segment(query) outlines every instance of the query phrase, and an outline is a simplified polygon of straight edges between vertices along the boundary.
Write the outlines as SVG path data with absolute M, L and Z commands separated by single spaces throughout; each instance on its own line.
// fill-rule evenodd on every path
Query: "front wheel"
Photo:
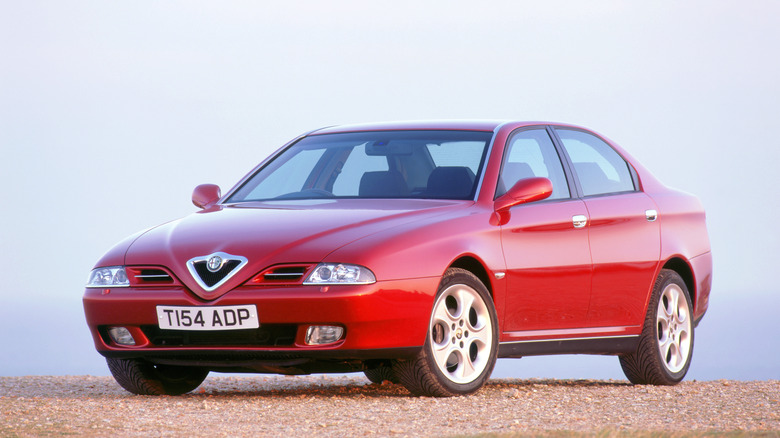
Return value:
M 470 272 L 457 268 L 451 268 L 444 275 L 434 304 L 424 347 L 415 359 L 395 362 L 393 371 L 403 385 L 414 395 L 443 397 L 470 394 L 481 388 L 490 376 L 496 361 L 498 338 L 498 322 L 492 300 L 484 284 Z
M 365 370 L 364 374 L 372 383 L 379 384 L 383 383 L 385 381 L 390 381 L 391 383 L 398 384 L 399 382 L 392 369 L 392 367 L 388 366 L 381 366 L 376 368 Z
M 625 375 L 633 384 L 673 385 L 679 383 L 688 371 L 693 353 L 694 335 L 692 320 L 692 306 L 690 296 L 684 281 L 675 271 L 663 269 L 657 279 L 652 294 L 639 344 L 636 352 L 620 356 L 620 363 Z
M 208 375 L 208 371 L 200 368 L 163 365 L 156 365 L 140 360 L 130 359 L 106 358 L 108 366 L 117 383 L 129 392 L 140 395 L 180 395 L 192 391 L 202 383 Z

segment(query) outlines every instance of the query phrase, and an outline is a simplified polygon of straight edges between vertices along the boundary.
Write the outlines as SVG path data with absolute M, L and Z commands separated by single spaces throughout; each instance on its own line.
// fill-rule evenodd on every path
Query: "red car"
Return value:
M 108 252 L 91 273 L 83 300 L 87 322 L 97 347 L 120 386 L 135 394 L 182 394 L 197 388 L 209 371 L 296 374 L 363 371 L 370 380 L 399 382 L 415 395 L 448 396 L 476 392 L 490 376 L 497 358 L 550 354 L 616 354 L 630 382 L 669 385 L 681 381 L 690 367 L 695 327 L 707 310 L 713 265 L 702 206 L 694 196 L 666 188 L 617 145 L 591 131 L 575 126 L 548 123 L 475 121 L 396 123 L 332 127 L 309 132 L 282 147 L 222 196 L 218 186 L 207 184 L 196 187 L 191 200 L 201 211 L 129 237 Z

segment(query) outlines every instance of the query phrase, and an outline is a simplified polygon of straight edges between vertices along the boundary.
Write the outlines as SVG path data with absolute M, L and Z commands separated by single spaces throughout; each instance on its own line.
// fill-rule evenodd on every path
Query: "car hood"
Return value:
M 203 299 L 214 299 L 246 281 L 267 267 L 281 263 L 318 263 L 330 253 L 354 241 L 386 229 L 440 215 L 450 210 L 463 207 L 473 202 L 426 200 L 310 200 L 249 203 L 215 207 L 154 228 L 141 235 L 130 246 L 125 255 L 125 265 L 153 265 L 166 266 L 191 290 Z M 220 252 L 247 258 L 247 264 L 225 283 L 212 291 L 207 291 L 198 284 L 187 269 L 187 260 Z

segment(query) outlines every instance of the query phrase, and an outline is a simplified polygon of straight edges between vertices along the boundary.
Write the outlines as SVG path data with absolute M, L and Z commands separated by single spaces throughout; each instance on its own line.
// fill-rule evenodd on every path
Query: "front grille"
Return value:
M 301 279 L 306 271 L 307 267 L 303 266 L 294 266 L 292 267 L 281 267 L 268 270 L 263 275 L 264 280 L 269 281 L 298 282 Z
M 223 279 L 241 263 L 239 260 L 231 260 L 225 261 L 222 268 L 215 272 L 210 272 L 207 266 L 207 261 L 203 260 L 192 263 L 194 268 L 200 278 L 207 287 L 211 287 L 218 283 Z
M 134 277 L 139 284 L 172 284 L 174 281 L 170 274 L 163 270 L 158 268 L 141 268 L 139 269 L 131 269 L 133 279 Z
M 164 330 L 154 325 L 142 326 L 141 329 L 152 344 L 159 347 L 180 346 L 252 346 L 265 347 L 290 346 L 294 344 L 297 329 L 297 325 L 283 324 L 269 324 L 256 329 L 220 331 L 194 331 Z
M 219 351 L 203 352 L 167 352 L 164 354 L 150 354 L 144 355 L 144 358 L 154 363 L 171 364 L 179 363 L 191 366 L 193 362 L 214 364 L 220 363 L 229 365 L 236 362 L 274 362 L 282 366 L 288 366 L 311 361 L 305 355 L 283 352 L 255 351 L 242 351 L 220 350 Z
M 165 269 L 156 267 L 136 267 L 132 266 L 126 268 L 129 280 L 133 286 L 146 286 L 169 285 L 178 284 L 177 280 Z
M 300 284 L 305 276 L 313 265 L 311 264 L 304 264 L 300 265 L 277 265 L 266 269 L 246 283 L 246 285 L 255 286 L 280 285 L 289 285 Z

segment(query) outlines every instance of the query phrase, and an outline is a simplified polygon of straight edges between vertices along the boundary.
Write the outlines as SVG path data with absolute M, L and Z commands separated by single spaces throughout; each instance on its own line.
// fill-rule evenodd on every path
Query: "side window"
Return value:
M 627 163 L 615 150 L 604 141 L 593 135 L 580 131 L 561 129 L 556 130 L 572 162 L 584 196 L 624 192 L 635 190 L 634 183 Z
M 545 129 L 533 129 L 516 132 L 509 140 L 496 193 L 497 197 L 502 195 L 518 181 L 525 178 L 540 177 L 548 178 L 552 182 L 553 192 L 549 199 L 559 199 L 571 197 L 561 162 L 551 139 Z

